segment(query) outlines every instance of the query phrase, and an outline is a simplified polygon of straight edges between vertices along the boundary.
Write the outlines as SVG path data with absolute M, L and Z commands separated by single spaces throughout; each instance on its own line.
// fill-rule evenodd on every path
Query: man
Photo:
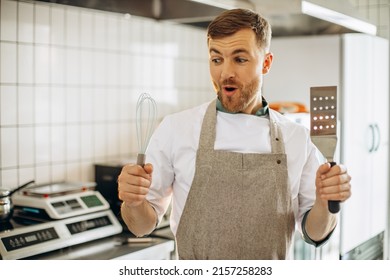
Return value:
M 147 151 L 147 158 L 150 163 L 143 167 L 129 164 L 123 168 L 118 180 L 119 199 L 123 200 L 121 214 L 129 229 L 137 236 L 143 236 L 153 231 L 172 200 L 171 228 L 176 238 L 179 259 L 283 259 L 287 258 L 296 223 L 306 242 L 319 246 L 328 239 L 336 225 L 336 216 L 328 211 L 327 200 L 346 201 L 351 195 L 350 177 L 343 165 L 320 164 L 316 155 L 318 151 L 311 142 L 308 130 L 269 108 L 261 93 L 262 77 L 269 72 L 273 59 L 270 49 L 271 28 L 267 21 L 259 15 L 249 10 L 237 9 L 223 12 L 208 27 L 208 46 L 210 61 L 210 73 L 218 98 L 206 104 L 166 117 L 154 133 Z

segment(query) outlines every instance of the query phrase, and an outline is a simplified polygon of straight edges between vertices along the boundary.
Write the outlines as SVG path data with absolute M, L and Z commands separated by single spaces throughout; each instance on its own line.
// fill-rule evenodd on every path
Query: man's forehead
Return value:
M 257 47 L 255 37 L 255 33 L 249 29 L 244 29 L 246 30 L 241 30 L 231 35 L 225 37 L 219 38 L 210 38 L 208 44 L 209 52 L 215 51 L 213 52 L 220 52 L 224 51 L 235 52 L 245 51 L 247 52 L 255 47 Z

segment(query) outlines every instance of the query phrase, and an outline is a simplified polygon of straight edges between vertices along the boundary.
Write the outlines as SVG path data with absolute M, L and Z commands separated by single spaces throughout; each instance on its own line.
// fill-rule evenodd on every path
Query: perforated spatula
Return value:
M 310 87 L 310 114 L 311 118 L 310 133 L 312 141 L 317 147 L 330 164 L 332 166 L 336 165 L 333 158 L 335 153 L 337 142 L 337 86 L 330 86 L 326 87 Z M 328 208 L 331 213 L 338 213 L 340 209 L 340 201 L 328 201 Z

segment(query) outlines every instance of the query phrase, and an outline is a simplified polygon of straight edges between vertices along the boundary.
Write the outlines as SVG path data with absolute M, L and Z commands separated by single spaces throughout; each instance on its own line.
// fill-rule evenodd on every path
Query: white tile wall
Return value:
M 0 82 L 3 83 L 7 83 L 16 84 L 17 78 L 17 46 L 15 43 L 5 42 L 1 42 L 0 45 L 0 52 L 1 58 L 0 65 L 1 63 L 0 74 Z
M 34 135 L 35 131 L 34 127 L 30 126 L 20 126 L 18 132 L 18 143 L 17 141 L 18 147 L 18 164 L 21 166 L 32 166 L 34 165 L 35 155 L 35 150 L 34 146 L 35 144 L 35 140 L 32 140 L 36 137 Z
M 17 35 L 17 23 L 18 3 L 13 1 L 1 1 L 1 6 L 0 17 L 1 15 L 0 39 L 6 41 L 16 41 Z
M 1 115 L 0 113 L 1 121 L 1 125 L 4 126 L 15 126 L 17 123 L 17 103 L 16 86 L 3 86 L 2 85 L 0 94 L 1 100 Z
M 132 157 L 137 153 L 135 126 L 135 104 L 140 93 L 148 91 L 158 102 L 158 117 L 210 100 L 214 95 L 209 79 L 206 47 L 204 30 L 136 17 L 40 2 L 0 0 L 0 110 L 0 186 L 12 188 L 34 178 L 38 184 L 65 180 L 80 181 L 94 181 L 93 164 Z
M 11 168 L 18 165 L 18 153 L 17 128 L 15 127 L 2 127 L 1 136 L 2 136 L 1 147 L 1 162 L 2 168 Z M 10 178 L 11 179 L 7 179 L 7 181 L 12 179 Z
M 35 98 L 34 91 L 34 87 L 31 85 L 21 85 L 17 87 L 18 92 L 17 90 L 18 103 L 16 108 L 18 109 L 18 123 L 21 127 L 23 125 L 27 125 L 31 126 L 35 123 L 35 119 L 34 110 L 35 104 L 34 100 Z
M 23 42 L 30 43 L 34 42 L 34 9 L 33 5 L 26 3 L 21 2 L 17 5 L 19 5 L 18 10 L 18 15 L 17 17 L 18 21 L 17 25 L 18 31 L 17 30 L 18 40 L 19 42 Z
M 34 14 L 34 20 L 35 18 L 34 27 L 34 38 L 35 43 L 42 44 L 49 44 L 50 42 L 50 6 L 40 5 L 35 5 Z
M 18 55 L 17 73 L 18 83 L 21 84 L 32 84 L 34 80 L 34 48 L 31 44 L 25 45 L 27 44 L 19 43 L 17 51 L 18 51 L 17 55 Z

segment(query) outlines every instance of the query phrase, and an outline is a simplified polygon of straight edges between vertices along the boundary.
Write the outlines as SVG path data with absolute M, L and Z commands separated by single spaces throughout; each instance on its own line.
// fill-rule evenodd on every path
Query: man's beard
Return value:
M 259 77 L 255 77 L 250 83 L 245 86 L 236 82 L 233 80 L 225 80 L 220 84 L 216 85 L 218 98 L 222 104 L 225 110 L 231 113 L 235 113 L 242 112 L 256 99 L 259 88 Z M 224 85 L 233 85 L 237 87 L 238 92 L 231 96 L 227 96 L 222 93 L 222 89 Z

